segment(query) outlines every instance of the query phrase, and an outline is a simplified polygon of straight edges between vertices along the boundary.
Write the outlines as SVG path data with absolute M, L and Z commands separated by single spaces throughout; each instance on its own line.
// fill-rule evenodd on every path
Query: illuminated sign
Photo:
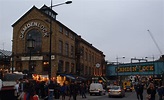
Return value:
M 154 69 L 154 65 L 140 65 L 142 66 L 136 65 L 136 66 L 132 66 L 131 68 L 131 66 L 127 66 L 123 67 L 124 66 L 119 67 L 115 67 L 117 68 L 115 69 L 117 73 L 128 72 L 148 72 L 156 70 Z

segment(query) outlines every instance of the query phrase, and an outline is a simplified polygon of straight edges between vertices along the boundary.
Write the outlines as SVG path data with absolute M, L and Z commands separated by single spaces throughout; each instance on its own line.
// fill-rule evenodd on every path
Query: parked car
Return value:
M 108 90 L 108 96 L 110 97 L 114 96 L 125 97 L 125 93 L 124 89 L 120 86 L 117 86 L 113 85 L 115 86 L 110 86 Z
M 125 92 L 130 91 L 128 92 L 132 92 L 132 90 L 133 90 L 131 86 L 127 86 L 124 88 Z
M 90 85 L 89 92 L 91 96 L 92 94 L 99 95 L 105 95 L 106 92 L 105 89 L 104 90 L 102 84 L 98 83 L 91 83 Z

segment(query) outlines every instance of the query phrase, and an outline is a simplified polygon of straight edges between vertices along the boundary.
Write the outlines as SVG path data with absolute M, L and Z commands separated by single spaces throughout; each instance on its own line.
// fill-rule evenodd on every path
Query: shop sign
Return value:
M 29 22 L 23 26 L 23 27 L 20 32 L 22 34 L 18 37 L 23 38 L 24 38 L 24 35 L 27 30 L 32 27 L 38 27 L 40 29 L 42 29 L 40 30 L 44 33 L 43 34 L 44 37 L 48 35 L 48 32 L 46 27 L 42 24 L 38 22 L 32 21 L 30 22 Z
M 98 77 L 92 77 L 92 80 L 98 80 Z
M 148 72 L 156 70 L 154 69 L 154 65 L 143 65 L 141 66 L 135 66 L 129 67 L 131 66 L 121 67 L 116 67 L 116 72 L 120 73 L 123 72 Z
M 31 56 L 31 60 L 43 60 L 43 56 Z M 23 61 L 30 60 L 30 57 L 21 57 L 22 62 Z

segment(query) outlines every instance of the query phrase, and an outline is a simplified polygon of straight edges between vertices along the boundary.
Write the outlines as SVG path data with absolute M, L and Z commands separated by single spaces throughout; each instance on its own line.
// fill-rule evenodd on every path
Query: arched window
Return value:
M 33 53 L 40 53 L 41 52 L 42 42 L 42 36 L 40 32 L 38 30 L 34 29 L 32 30 L 31 30 L 27 33 L 26 37 L 26 41 L 29 39 L 32 38 L 34 41 L 34 48 L 30 51 Z M 26 49 L 29 54 L 30 50 L 28 50 L 27 43 L 27 41 L 26 44 Z

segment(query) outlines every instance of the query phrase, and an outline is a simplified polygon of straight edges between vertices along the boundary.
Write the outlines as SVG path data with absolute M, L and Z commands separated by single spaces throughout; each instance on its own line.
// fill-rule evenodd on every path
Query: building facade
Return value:
M 68 74 L 76 74 L 82 76 L 101 76 L 104 71 L 105 73 L 105 56 L 102 51 L 101 51 L 97 49 L 74 32 L 66 26 L 57 20 L 56 21 L 56 17 L 57 13 L 55 12 L 45 5 L 39 9 L 34 6 L 12 25 L 13 27 L 13 41 L 12 48 L 13 58 L 13 62 L 15 70 L 20 71 L 30 72 L 34 74 L 45 75 L 51 74 L 52 78 L 63 73 Z M 29 40 L 33 40 L 33 47 L 29 49 Z M 51 67 L 49 64 L 49 57 L 51 57 Z M 51 46 L 51 55 L 50 52 L 50 44 Z M 51 72 L 49 74 L 49 70 L 50 68 Z M 50 35 L 52 39 L 50 40 Z
M 7 70 L 11 68 L 12 64 L 13 63 L 10 63 L 11 58 L 12 56 L 12 52 L 11 51 L 3 50 L 0 49 L 0 71 L 5 71 L 7 68 Z

